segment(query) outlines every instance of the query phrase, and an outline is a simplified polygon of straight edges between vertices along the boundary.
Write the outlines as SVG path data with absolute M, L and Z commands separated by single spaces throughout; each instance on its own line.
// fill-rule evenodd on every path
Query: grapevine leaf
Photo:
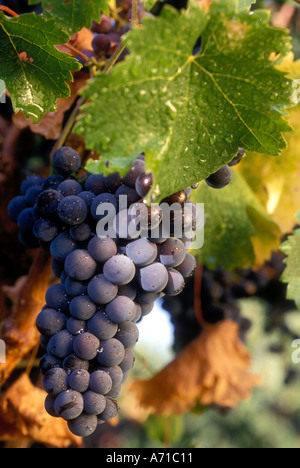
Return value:
M 108 8 L 109 0 L 74 0 L 70 1 L 52 0 L 42 0 L 43 11 L 45 18 L 51 19 L 54 18 L 57 25 L 72 35 L 80 30 L 84 27 L 90 28 L 93 20 L 99 21 L 101 12 L 108 13 Z M 29 4 L 36 4 L 38 0 L 29 0 Z
M 288 256 L 285 260 L 286 268 L 281 278 L 282 282 L 288 283 L 287 294 L 287 298 L 290 299 L 295 300 L 297 306 L 300 310 L 300 229 L 295 229 L 293 234 L 288 237 L 288 240 L 283 243 L 281 249 Z M 298 213 L 296 217 L 300 223 L 300 213 Z
M 2 52 L 0 56 L 0 78 L 5 82 L 6 88 L 10 94 L 15 112 L 22 110 L 25 116 L 37 123 L 46 111 L 55 111 L 58 98 L 68 97 L 71 93 L 67 82 L 73 80 L 71 72 L 80 69 L 80 64 L 70 56 L 57 50 L 55 46 L 68 42 L 69 36 L 58 28 L 53 21 L 46 21 L 43 17 L 32 14 L 25 14 L 15 18 L 8 18 L 0 11 L 0 40 Z
M 206 220 L 204 232 L 204 244 L 201 249 L 193 251 L 199 262 L 213 268 L 219 265 L 229 270 L 248 267 L 261 263 L 268 258 L 272 250 L 277 248 L 280 242 L 280 231 L 276 224 L 270 219 L 260 203 L 243 178 L 239 173 L 234 171 L 232 181 L 230 185 L 221 190 L 212 189 L 202 182 L 192 196 L 194 202 L 204 203 Z
M 250 15 L 248 10 L 237 11 L 236 2 L 226 0 L 212 3 L 208 14 L 192 3 L 188 11 L 181 14 L 167 6 L 158 18 L 146 17 L 142 28 L 135 28 L 125 37 L 124 41 L 131 54 L 108 75 L 98 75 L 82 93 L 91 101 L 84 106 L 77 127 L 77 133 L 85 135 L 88 147 L 102 154 L 100 161 L 88 163 L 88 170 L 95 172 L 118 170 L 124 174 L 140 152 L 145 151 L 148 170 L 153 172 L 155 184 L 149 199 L 158 200 L 206 177 L 231 160 L 239 146 L 258 152 L 276 155 L 287 145 L 281 133 L 290 129 L 282 116 L 283 108 L 291 105 L 292 81 L 285 77 L 285 73 L 276 69 L 270 58 L 272 54 L 282 58 L 290 51 L 290 40 L 285 31 L 269 26 L 269 14 L 265 11 L 257 11 Z M 198 55 L 193 55 L 194 44 L 202 36 L 202 47 Z M 168 168 L 172 168 L 172 177 Z

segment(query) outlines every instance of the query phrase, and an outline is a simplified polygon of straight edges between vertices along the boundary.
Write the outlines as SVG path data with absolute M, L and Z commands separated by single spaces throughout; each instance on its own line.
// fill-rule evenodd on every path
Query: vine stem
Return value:
M 8 7 L 3 5 L 0 5 L 0 10 L 1 10 L 9 14 L 10 16 L 15 17 L 19 17 L 19 15 L 14 11 Z
M 65 44 L 64 47 L 68 48 L 69 50 L 79 56 L 86 62 L 88 62 L 90 60 L 87 56 L 86 54 L 85 54 L 81 51 L 74 47 L 69 44 Z
M 138 25 L 140 24 L 139 19 L 138 8 L 139 4 L 139 0 L 133 0 L 132 3 L 132 15 L 131 22 L 132 20 L 132 25 Z

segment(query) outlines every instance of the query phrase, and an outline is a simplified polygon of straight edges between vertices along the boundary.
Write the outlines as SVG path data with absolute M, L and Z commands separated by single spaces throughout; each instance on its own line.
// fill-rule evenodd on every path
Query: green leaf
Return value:
M 192 198 L 195 203 L 204 203 L 206 221 L 204 231 L 204 244 L 202 248 L 193 252 L 200 263 L 203 263 L 210 268 L 214 268 L 219 265 L 228 270 L 233 270 L 238 267 L 243 268 L 251 267 L 256 263 L 261 263 L 268 258 L 272 250 L 278 247 L 280 236 L 279 228 L 268 216 L 260 203 L 243 178 L 238 172 L 234 171 L 231 184 L 221 190 L 212 189 L 205 183 L 201 183 L 198 189 L 193 191 Z
M 290 51 L 290 40 L 285 31 L 269 26 L 269 12 L 257 11 L 250 15 L 247 9 L 236 13 L 237 6 L 234 0 L 212 2 L 208 15 L 193 2 L 188 11 L 181 14 L 169 7 L 165 7 L 159 18 L 146 17 L 142 28 L 135 28 L 125 36 L 124 42 L 131 53 L 126 60 L 115 67 L 110 75 L 101 74 L 91 81 L 83 93 L 90 101 L 84 108 L 75 131 L 85 136 L 88 147 L 103 155 L 98 162 L 89 162 L 88 169 L 93 172 L 118 170 L 124 174 L 140 152 L 145 151 L 148 170 L 154 173 L 154 187 L 150 198 L 155 201 L 203 179 L 231 160 L 240 145 L 249 150 L 276 155 L 287 145 L 281 133 L 290 129 L 282 116 L 283 108 L 291 105 L 292 83 L 283 72 L 276 69 L 270 57 L 273 52 L 282 58 Z M 202 48 L 198 55 L 192 55 L 194 45 L 201 34 Z
M 71 35 L 79 31 L 84 27 L 90 28 L 93 20 L 99 21 L 101 12 L 108 13 L 108 8 L 109 0 L 71 0 L 67 1 L 57 0 L 42 0 L 43 11 L 45 18 L 51 19 L 54 18 L 57 25 L 58 26 L 66 31 Z M 37 0 L 28 0 L 30 5 L 38 3 Z
M 284 283 L 288 283 L 287 294 L 287 298 L 290 299 L 295 300 L 298 309 L 300 309 L 300 229 L 295 229 L 292 235 L 289 236 L 287 241 L 284 242 L 281 247 L 282 251 L 288 256 L 285 260 L 286 268 L 281 278 Z M 300 213 L 298 213 L 296 217 L 300 223 Z
M 54 45 L 65 44 L 70 37 L 58 28 L 53 21 L 46 21 L 43 17 L 32 14 L 25 14 L 15 18 L 8 18 L 0 11 L 0 41 L 1 45 L 0 64 L 0 79 L 4 80 L 7 89 L 10 94 L 15 112 L 22 110 L 25 116 L 32 119 L 33 123 L 37 123 L 46 111 L 56 111 L 57 98 L 64 98 L 70 96 L 70 89 L 66 82 L 73 81 L 71 72 L 81 68 L 80 64 L 70 56 L 59 51 Z

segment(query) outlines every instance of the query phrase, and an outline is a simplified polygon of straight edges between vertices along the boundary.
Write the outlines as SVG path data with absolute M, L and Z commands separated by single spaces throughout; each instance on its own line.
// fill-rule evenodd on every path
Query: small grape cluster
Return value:
M 157 299 L 166 295 L 177 295 L 183 290 L 186 278 L 192 275 L 196 267 L 196 259 L 186 251 L 186 238 L 165 237 L 159 229 L 162 223 L 162 214 L 158 206 L 148 208 L 143 199 L 153 184 L 152 175 L 145 172 L 144 156 L 140 155 L 124 179 L 117 172 L 106 176 L 99 174 L 86 174 L 80 178 L 81 159 L 78 153 L 69 147 L 64 147 L 54 153 L 53 166 L 56 174 L 44 179 L 37 176 L 29 176 L 21 185 L 21 195 L 12 200 L 8 208 L 9 216 L 18 223 L 20 230 L 20 241 L 27 247 L 32 248 L 41 246 L 49 251 L 53 257 L 53 271 L 61 280 L 49 288 L 46 294 L 46 304 L 37 319 L 37 327 L 41 334 L 41 346 L 46 351 L 40 362 L 44 388 L 48 394 L 45 405 L 48 414 L 67 420 L 71 431 L 78 436 L 90 436 L 96 429 L 98 424 L 109 421 L 117 415 L 118 409 L 117 399 L 122 386 L 134 364 L 135 359 L 133 348 L 139 337 L 137 324 L 142 317 L 150 313 Z M 142 214 L 142 207 L 146 207 L 147 229 L 144 234 L 120 236 L 120 231 L 132 221 L 129 209 L 132 205 L 138 208 L 137 212 Z M 117 220 L 117 234 L 115 238 L 98 234 L 97 225 L 105 215 L 98 210 L 104 205 L 115 208 Z M 189 200 L 190 188 L 163 200 L 168 203 L 190 204 L 196 208 Z M 125 195 L 127 202 L 126 209 L 120 209 L 120 201 Z M 158 229 L 160 235 L 155 237 L 152 228 Z

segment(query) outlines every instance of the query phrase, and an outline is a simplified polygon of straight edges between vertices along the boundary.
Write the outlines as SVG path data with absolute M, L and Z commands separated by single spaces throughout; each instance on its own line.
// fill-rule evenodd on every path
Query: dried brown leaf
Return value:
M 248 372 L 251 362 L 250 354 L 238 337 L 239 327 L 234 321 L 227 320 L 213 325 L 207 325 L 199 336 L 184 349 L 173 361 L 160 372 L 152 378 L 147 380 L 135 380 L 130 389 L 135 392 L 142 407 L 149 409 L 153 413 L 165 416 L 184 413 L 193 408 L 198 403 L 205 405 L 215 404 L 224 407 L 234 407 L 242 400 L 248 399 L 251 395 L 253 387 L 260 385 L 260 378 Z
M 81 439 L 71 434 L 65 421 L 60 418 L 56 419 L 47 414 L 44 407 L 44 402 L 46 394 L 43 390 L 33 386 L 27 375 L 23 374 L 0 398 L 0 440 L 10 441 L 12 440 L 25 439 L 60 448 L 65 448 L 70 446 L 71 444 L 79 446 L 81 442 Z

